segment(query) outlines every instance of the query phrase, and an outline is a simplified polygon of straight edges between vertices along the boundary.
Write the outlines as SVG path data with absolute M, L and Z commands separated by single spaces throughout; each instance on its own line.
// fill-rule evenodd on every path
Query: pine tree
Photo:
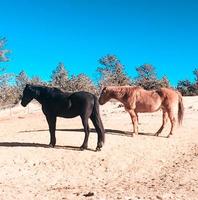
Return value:
M 99 74 L 99 87 L 102 87 L 108 85 L 119 85 L 117 86 L 130 85 L 131 83 L 130 78 L 126 75 L 124 67 L 115 55 L 108 55 L 106 56 L 101 58 L 99 61 L 100 64 L 104 66 L 100 67 L 99 68 L 98 66 L 97 71 Z
M 13 100 L 12 96 L 13 97 L 13 87 L 9 85 L 9 80 L 11 79 L 12 75 L 7 73 L 5 67 L 0 66 L 0 104 L 3 105 L 16 102 L 15 101 L 15 96 Z M 10 51 L 3 48 L 5 48 L 6 40 L 5 38 L 0 38 L 0 63 L 8 61 L 8 57 L 7 59 L 6 54 Z
M 80 74 L 76 76 L 73 75 L 69 81 L 69 88 L 70 86 L 69 90 L 74 92 L 75 91 L 85 91 L 93 93 L 96 93 L 96 88 L 93 83 L 91 79 L 87 76 L 84 74 Z
M 68 72 L 65 68 L 63 63 L 59 63 L 55 70 L 52 73 L 51 80 L 50 82 L 52 86 L 58 87 L 62 89 L 67 90 L 69 86 L 68 85 L 68 80 L 69 80 L 68 76 Z
M 33 76 L 30 81 L 31 84 L 36 85 L 47 85 L 44 81 L 43 82 L 39 76 Z
M 0 88 L 3 88 L 6 84 L 7 86 L 7 83 L 11 75 L 6 73 L 5 74 L 5 69 L 6 71 L 5 67 L 0 66 Z M 6 43 L 6 39 L 4 38 L 0 38 L 0 62 L 4 62 L 8 61 L 8 58 L 6 58 L 5 54 L 10 51 L 4 49 Z
M 26 85 L 29 81 L 29 79 L 26 73 L 24 73 L 26 72 L 22 70 L 16 77 L 16 86 L 20 94 L 22 94 L 22 92 Z
M 195 83 L 197 83 L 198 85 L 198 68 L 195 68 L 193 72 L 193 73 L 195 76 Z
M 9 50 L 5 49 L 4 48 L 5 45 L 7 41 L 6 42 L 6 38 L 0 38 L 0 62 L 4 62 L 8 61 L 8 57 L 7 59 L 6 54 L 10 52 Z
M 150 64 L 145 64 L 136 68 L 138 75 L 136 79 L 135 84 L 144 88 L 145 89 L 150 90 L 154 89 L 158 89 L 162 87 L 170 87 L 170 84 L 168 78 L 165 76 L 163 76 L 161 80 L 157 78 L 157 75 L 154 66 Z

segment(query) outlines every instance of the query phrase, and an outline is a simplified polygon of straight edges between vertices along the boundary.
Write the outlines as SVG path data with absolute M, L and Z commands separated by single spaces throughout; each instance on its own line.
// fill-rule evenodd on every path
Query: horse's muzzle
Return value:
M 104 104 L 104 101 L 101 100 L 101 98 L 99 98 L 99 104 L 102 105 Z

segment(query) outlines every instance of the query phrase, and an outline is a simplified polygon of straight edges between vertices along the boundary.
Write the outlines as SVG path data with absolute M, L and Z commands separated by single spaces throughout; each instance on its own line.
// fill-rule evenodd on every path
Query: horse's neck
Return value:
M 43 99 L 38 95 L 39 96 L 35 96 L 35 98 L 41 105 L 43 103 Z
M 116 91 L 112 91 L 112 98 L 117 100 L 121 102 L 122 103 L 124 103 L 123 96 L 124 98 L 124 95 L 121 91 L 117 90 Z
M 36 99 L 41 105 L 43 103 L 42 92 L 41 88 L 36 88 L 35 86 L 34 91 L 35 95 L 34 93 L 34 99 Z

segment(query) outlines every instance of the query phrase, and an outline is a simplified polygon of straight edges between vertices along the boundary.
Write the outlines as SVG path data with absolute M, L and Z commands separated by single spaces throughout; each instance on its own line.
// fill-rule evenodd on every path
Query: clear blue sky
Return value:
M 70 74 L 74 74 L 85 73 L 94 79 L 95 75 L 95 70 L 99 66 L 98 59 L 107 54 L 115 54 L 125 66 L 127 73 L 134 78 L 136 75 L 135 67 L 145 63 L 149 63 L 154 65 L 159 76 L 167 75 L 174 86 L 178 80 L 187 79 L 193 80 L 193 76 L 192 72 L 198 65 L 198 0 L 103 0 L 4 0 L 0 0 L 0 36 L 5 36 L 8 40 L 7 48 L 12 50 L 11 58 L 10 62 L 6 64 L 8 72 L 18 73 L 24 69 L 29 76 L 38 75 L 43 79 L 48 80 L 52 71 L 60 61 L 64 63 Z

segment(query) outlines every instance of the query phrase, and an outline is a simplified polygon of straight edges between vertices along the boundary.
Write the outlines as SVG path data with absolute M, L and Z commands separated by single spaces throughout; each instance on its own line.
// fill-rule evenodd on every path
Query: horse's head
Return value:
M 102 91 L 99 98 L 99 104 L 102 105 L 109 101 L 112 97 L 111 98 L 110 92 L 109 92 L 107 87 L 104 87 L 102 90 Z
M 28 84 L 27 84 L 24 90 L 23 89 L 23 94 L 21 102 L 21 105 L 25 107 L 25 105 L 26 107 L 28 103 L 34 98 L 34 94 L 32 88 L 32 86 Z

